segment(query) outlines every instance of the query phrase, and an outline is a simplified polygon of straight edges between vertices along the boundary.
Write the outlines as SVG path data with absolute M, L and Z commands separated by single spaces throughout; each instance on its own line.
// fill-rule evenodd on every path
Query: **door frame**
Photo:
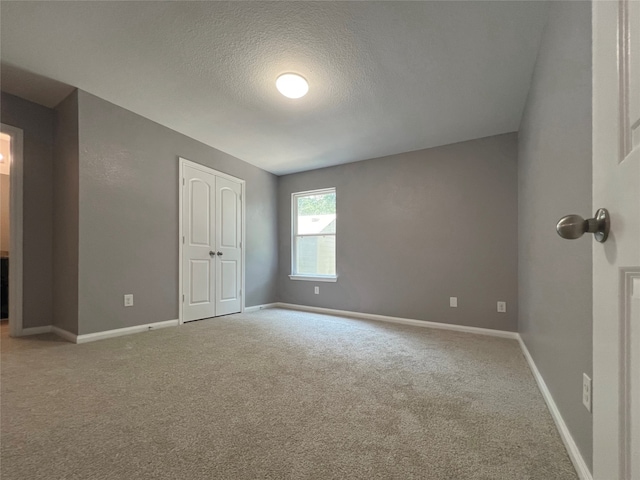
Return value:
M 23 326 L 23 173 L 24 169 L 23 146 L 24 137 L 22 129 L 7 124 L 1 123 L 0 131 L 11 136 L 10 194 L 10 248 L 9 275 L 9 332 L 11 337 L 17 337 L 25 334 Z
M 245 312 L 245 291 L 245 273 L 246 269 L 245 264 L 246 234 L 246 201 L 245 197 L 246 181 L 242 179 L 189 160 L 182 157 L 178 157 L 179 168 L 178 183 L 179 209 L 179 235 L 178 239 L 179 249 L 179 282 L 178 293 L 179 315 L 179 324 L 183 325 L 183 238 L 184 234 L 183 227 L 183 196 L 184 176 L 183 172 L 185 166 L 224 178 L 236 183 L 240 184 L 241 188 L 241 258 L 242 265 L 241 272 L 241 313 Z

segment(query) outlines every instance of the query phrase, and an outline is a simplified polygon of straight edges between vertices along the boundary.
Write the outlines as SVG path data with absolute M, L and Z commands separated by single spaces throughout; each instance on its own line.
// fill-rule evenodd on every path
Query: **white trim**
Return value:
M 337 275 L 333 276 L 303 275 L 295 272 L 295 268 L 297 260 L 297 245 L 296 238 L 304 236 L 334 236 L 337 240 L 337 224 L 336 227 L 336 232 L 318 235 L 314 234 L 304 235 L 299 235 L 296 233 L 297 229 L 297 198 L 311 195 L 336 194 L 336 204 L 337 202 L 337 191 L 336 187 L 329 187 L 325 188 L 300 192 L 291 192 L 290 212 L 291 218 L 291 241 L 290 252 L 291 256 L 290 273 L 289 278 L 292 280 L 307 280 L 314 281 L 337 282 Z M 337 268 L 337 256 L 335 268 Z M 318 279 L 323 277 L 323 281 Z M 337 249 L 337 243 L 335 248 Z
M 321 282 L 337 282 L 338 276 L 323 276 L 301 275 L 295 275 L 293 274 L 288 276 L 292 280 L 312 281 Z
M 245 180 L 237 179 L 235 180 L 240 180 L 241 186 L 241 213 L 242 217 L 241 221 L 242 225 L 241 226 L 242 230 L 241 235 L 241 255 L 242 267 L 241 271 L 242 275 L 241 284 L 241 313 L 244 313 L 246 304 L 246 287 L 245 283 L 246 275 L 246 241 L 246 184 Z
M 518 340 L 524 356 L 530 368 L 559 432 L 562 440 L 567 450 L 569 456 L 581 480 L 592 480 L 592 476 L 566 424 L 563 419 L 545 382 L 527 348 L 522 338 L 518 334 Z
M 162 328 L 178 326 L 179 322 L 177 318 L 174 320 L 170 320 L 146 324 L 105 331 L 87 334 L 77 335 L 55 326 L 52 327 L 52 331 L 63 338 L 77 344 L 85 343 L 132 334 L 155 330 Z
M 57 335 L 58 336 L 68 341 L 73 343 L 77 343 L 77 335 L 70 332 L 54 325 L 51 331 Z
M 178 321 L 181 326 L 183 322 L 183 245 L 182 238 L 184 234 L 183 229 L 183 178 L 184 180 L 183 168 L 185 165 L 198 170 L 215 175 L 240 184 L 241 188 L 241 258 L 242 265 L 241 272 L 241 309 L 240 313 L 244 313 L 246 309 L 245 305 L 246 301 L 246 287 L 245 283 L 246 271 L 246 181 L 237 177 L 219 171 L 204 165 L 193 162 L 183 157 L 178 157 L 179 169 L 178 182 L 179 212 L 179 236 L 178 240 L 179 248 L 179 289 L 178 293 L 179 315 Z
M 296 192 L 292 193 L 292 195 L 300 196 L 317 195 L 332 193 L 336 193 L 336 187 L 325 187 L 327 188 L 314 189 L 312 190 Z
M 247 307 L 244 309 L 244 313 L 249 313 L 254 312 L 265 309 L 277 308 L 278 307 L 278 303 L 268 303 L 270 304 L 265 304 Z
M 180 326 L 183 324 L 183 305 L 184 301 L 183 284 L 183 234 L 184 236 L 183 227 L 183 189 L 184 185 L 183 162 L 182 158 L 178 156 L 178 177 L 179 223 L 178 227 L 179 233 L 178 241 L 179 249 L 179 257 L 178 270 L 179 274 L 178 291 L 178 297 L 179 313 L 178 318 Z
M 15 337 L 23 335 L 23 181 L 24 169 L 23 146 L 23 130 L 3 123 L 0 128 L 2 132 L 11 136 L 10 194 L 10 230 L 9 293 L 9 335 Z
M 277 307 L 281 308 L 333 315 L 379 321 L 430 328 L 449 330 L 467 333 L 471 333 L 511 339 L 519 339 L 518 333 L 514 332 L 459 325 L 404 318 L 357 312 L 339 310 L 278 302 Z
M 50 325 L 46 325 L 46 326 L 23 328 L 21 332 L 21 336 L 25 336 L 41 334 L 48 333 L 52 332 L 52 328 L 54 328 Z

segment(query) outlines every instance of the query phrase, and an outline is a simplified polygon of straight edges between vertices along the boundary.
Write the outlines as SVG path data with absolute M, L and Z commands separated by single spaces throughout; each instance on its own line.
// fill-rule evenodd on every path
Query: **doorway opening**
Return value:
M 22 314 L 22 245 L 22 220 L 23 150 L 23 130 L 1 123 L 0 140 L 0 259 L 1 265 L 0 308 L 2 320 L 2 330 L 9 329 L 9 335 L 14 337 L 23 335 Z

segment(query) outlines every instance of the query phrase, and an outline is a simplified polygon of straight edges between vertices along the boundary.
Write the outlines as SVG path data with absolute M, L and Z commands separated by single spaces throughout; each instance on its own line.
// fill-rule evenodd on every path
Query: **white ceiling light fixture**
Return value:
M 308 83 L 305 78 L 297 74 L 291 73 L 284 73 L 279 76 L 276 81 L 276 87 L 281 94 L 292 99 L 297 99 L 302 97 L 307 94 L 309 87 Z

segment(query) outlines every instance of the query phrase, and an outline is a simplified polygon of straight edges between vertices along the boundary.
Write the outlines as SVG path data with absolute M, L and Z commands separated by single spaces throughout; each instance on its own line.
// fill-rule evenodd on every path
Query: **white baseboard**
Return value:
M 247 307 L 245 307 L 244 312 L 244 313 L 248 313 L 255 312 L 260 310 L 273 308 L 277 308 L 278 304 L 279 303 L 268 303 L 270 304 L 265 304 Z
M 556 425 L 569 456 L 581 480 L 592 480 L 592 475 L 587 466 L 566 424 L 563 419 L 547 386 L 527 348 L 522 338 L 518 334 L 518 340 L 524 356 L 527 361 L 553 419 Z
M 420 320 L 357 312 L 339 310 L 278 302 L 275 306 L 277 308 L 282 308 L 341 316 L 394 323 L 422 327 L 449 330 L 467 333 L 471 333 L 511 339 L 519 339 L 518 333 L 514 332 L 499 330 L 450 324 Z
M 76 342 L 77 338 L 77 335 L 70 332 L 61 328 L 56 326 L 52 326 L 52 332 L 59 336 L 60 337 L 68 341 L 74 343 L 78 343 Z
M 52 326 L 50 325 L 45 325 L 47 326 L 31 327 L 22 329 L 20 333 L 20 336 L 25 336 L 41 334 L 48 333 L 52 332 Z
M 51 330 L 61 337 L 71 342 L 79 344 L 91 342 L 104 339 L 137 333 L 169 327 L 178 326 L 179 322 L 176 318 L 175 320 L 171 320 L 152 323 L 94 333 L 77 335 L 54 326 Z

